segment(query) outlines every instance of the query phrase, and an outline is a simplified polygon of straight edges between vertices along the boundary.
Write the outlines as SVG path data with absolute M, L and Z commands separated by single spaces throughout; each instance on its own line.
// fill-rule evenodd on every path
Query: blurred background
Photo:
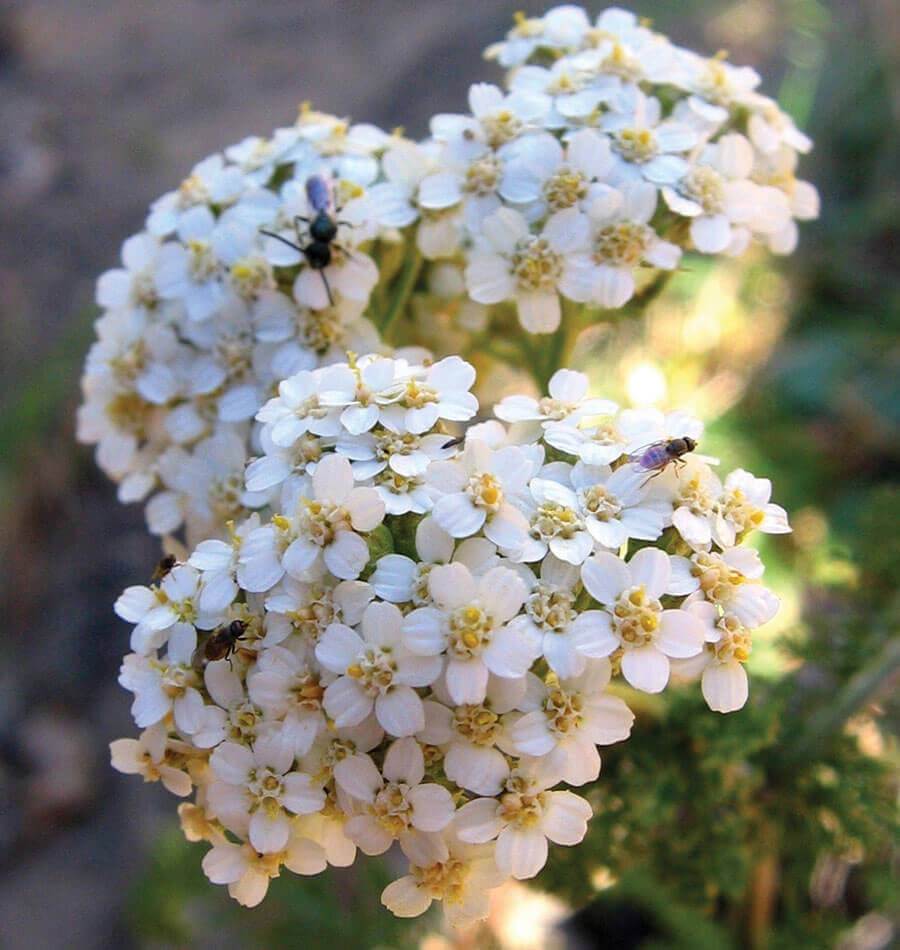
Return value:
M 581 353 L 607 394 L 696 409 L 711 427 L 705 450 L 774 480 L 777 500 L 791 511 L 794 535 L 765 539 L 767 575 L 787 606 L 755 644 L 751 704 L 728 718 L 708 713 L 694 688 L 639 707 L 633 742 L 605 754 L 591 835 L 579 849 L 557 849 L 534 891 L 504 891 L 488 928 L 451 942 L 438 919 L 396 923 L 377 903 L 387 872 L 371 859 L 348 872 L 277 881 L 263 907 L 243 913 L 201 877 L 201 849 L 182 842 L 169 795 L 109 769 L 106 743 L 131 731 L 128 696 L 115 682 L 127 632 L 110 608 L 120 589 L 147 576 L 159 555 L 137 507 L 123 508 L 72 433 L 81 364 L 92 336 L 94 277 L 116 262 L 121 240 L 141 227 L 149 201 L 178 182 L 200 156 L 293 120 L 299 102 L 422 137 L 431 113 L 463 110 L 469 82 L 500 77 L 479 51 L 506 32 L 515 9 L 544 10 L 522 0 L 449 3 L 438 0 L 218 0 L 32 0 L 0 4 L 0 595 L 5 636 L 0 661 L 0 945 L 11 948 L 322 946 L 425 947 L 829 947 L 876 950 L 897 941 L 897 704 L 900 536 L 900 292 L 898 288 L 900 21 L 893 0 L 647 0 L 633 7 L 681 44 L 756 66 L 770 92 L 817 143 L 800 170 L 823 194 L 823 217 L 802 229 L 799 251 L 782 262 L 763 257 L 736 264 L 691 261 L 640 323 L 598 328 Z

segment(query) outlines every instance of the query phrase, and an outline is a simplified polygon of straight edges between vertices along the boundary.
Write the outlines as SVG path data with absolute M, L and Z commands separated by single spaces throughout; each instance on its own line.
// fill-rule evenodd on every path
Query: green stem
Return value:
M 415 244 L 409 244 L 403 267 L 401 272 L 392 298 L 379 323 L 379 329 L 383 340 L 387 340 L 389 330 L 397 318 L 404 310 L 415 287 L 423 262 L 422 256 Z

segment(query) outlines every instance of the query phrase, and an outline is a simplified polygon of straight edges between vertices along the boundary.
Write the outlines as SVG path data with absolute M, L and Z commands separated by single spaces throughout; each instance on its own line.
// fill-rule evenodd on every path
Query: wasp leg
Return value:
M 298 252 L 302 254 L 303 252 L 303 248 L 291 241 L 278 234 L 264 229 L 260 229 L 260 233 L 277 240 Z
M 324 269 L 323 268 L 320 272 L 325 287 L 329 302 L 330 306 L 334 306 L 334 300 L 330 286 Z

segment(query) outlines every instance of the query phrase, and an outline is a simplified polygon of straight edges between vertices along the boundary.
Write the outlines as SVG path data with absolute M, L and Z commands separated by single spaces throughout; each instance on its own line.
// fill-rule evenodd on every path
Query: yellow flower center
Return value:
M 557 503 L 551 502 L 546 502 L 539 505 L 531 523 L 531 536 L 546 542 L 554 538 L 570 539 L 585 528 L 576 511 Z
M 654 132 L 649 128 L 625 128 L 614 132 L 612 138 L 612 147 L 627 161 L 639 164 L 647 163 L 659 153 L 659 147 Z
M 718 214 L 722 210 L 724 199 L 724 182 L 721 175 L 714 169 L 705 165 L 699 165 L 693 167 L 684 178 L 682 184 L 682 189 L 686 196 L 694 200 L 701 205 L 705 214 L 710 215 Z
M 454 710 L 454 728 L 459 735 L 478 746 L 492 746 L 501 727 L 500 716 L 485 705 L 461 705 Z
M 659 600 L 648 596 L 643 585 L 637 585 L 626 590 L 620 595 L 613 609 L 613 619 L 616 632 L 625 648 L 641 647 L 653 642 L 659 625 L 662 606 Z
M 487 143 L 490 147 L 495 149 L 518 136 L 523 127 L 523 123 L 515 114 L 508 110 L 501 110 L 491 115 L 480 119 Z
M 494 193 L 499 183 L 502 172 L 502 167 L 498 158 L 493 154 L 488 154 L 477 159 L 470 164 L 466 171 L 462 187 L 465 192 L 481 196 L 486 196 Z
M 472 501 L 477 506 L 483 508 L 492 513 L 498 512 L 503 502 L 504 498 L 500 482 L 496 477 L 488 473 L 472 476 L 469 480 L 466 490 Z
M 632 267 L 641 264 L 653 234 L 648 226 L 635 222 L 623 221 L 607 225 L 598 232 L 594 239 L 594 260 L 599 264 L 608 264 Z
M 273 286 L 271 268 L 264 259 L 256 257 L 248 257 L 235 262 L 230 269 L 231 282 L 237 293 L 245 299 L 253 299 L 263 290 Z
M 527 291 L 553 291 L 562 272 L 562 258 L 551 247 L 548 241 L 542 237 L 534 236 L 520 241 L 512 258 L 512 270 L 520 288 Z
M 574 593 L 568 590 L 551 588 L 540 584 L 535 591 L 526 599 L 525 608 L 526 612 L 537 625 L 547 631 L 563 633 L 578 615 L 574 608 L 575 598 Z
M 476 603 L 453 610 L 450 619 L 450 635 L 447 649 L 457 659 L 469 659 L 480 654 L 482 650 L 490 641 L 494 626 L 494 620 Z
M 380 648 L 370 647 L 347 670 L 347 675 L 355 680 L 371 695 L 375 695 L 385 692 L 392 684 L 397 668 L 396 660 L 389 645 Z
M 199 239 L 190 239 L 186 245 L 189 254 L 188 265 L 189 273 L 194 281 L 200 283 L 210 280 L 217 274 L 219 267 L 218 261 L 209 242 Z
M 588 192 L 588 182 L 584 175 L 580 172 L 566 168 L 561 168 L 545 182 L 543 190 L 545 200 L 550 208 L 555 211 L 565 209 L 573 206 L 586 197 Z
M 597 484 L 589 487 L 582 492 L 582 502 L 586 511 L 593 515 L 597 520 L 605 522 L 617 518 L 623 510 L 621 503 L 605 486 Z
M 352 529 L 351 517 L 349 511 L 342 506 L 322 502 L 311 499 L 305 498 L 301 500 L 298 522 L 300 536 L 307 538 L 322 548 L 333 542 L 338 532 Z

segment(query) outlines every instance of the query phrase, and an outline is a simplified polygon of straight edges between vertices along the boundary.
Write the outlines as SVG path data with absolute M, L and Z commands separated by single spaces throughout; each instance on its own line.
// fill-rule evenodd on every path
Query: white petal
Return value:
M 664 689 L 669 677 L 669 663 L 667 657 L 652 644 L 635 649 L 626 650 L 623 656 L 621 665 L 623 674 L 628 683 L 637 689 L 650 693 L 658 693 Z
M 665 593 L 671 577 L 671 570 L 668 554 L 655 548 L 647 547 L 637 552 L 628 563 L 632 583 L 636 585 L 643 585 L 649 597 L 658 598 Z
M 605 552 L 600 552 L 587 559 L 582 566 L 581 571 L 582 581 L 591 596 L 602 604 L 613 605 L 621 592 L 631 585 L 631 574 L 628 567 L 620 558 Z
M 467 660 L 451 659 L 448 663 L 445 676 L 447 689 L 455 704 L 477 704 L 482 702 L 485 697 L 488 678 L 488 668 L 478 657 Z
M 748 680 L 745 668 L 737 662 L 729 663 L 710 663 L 703 672 L 701 683 L 702 693 L 711 710 L 723 713 L 731 712 L 744 707 L 748 697 Z
M 448 778 L 461 787 L 480 795 L 493 796 L 500 792 L 509 774 L 509 767 L 505 758 L 497 749 L 477 746 L 469 743 L 454 742 L 447 751 L 444 762 L 444 770 Z
M 548 848 L 547 839 L 541 831 L 535 829 L 527 830 L 519 830 L 508 826 L 499 835 L 496 846 L 496 861 L 499 869 L 517 879 L 527 879 L 535 876 L 543 867 L 547 860 Z
M 323 698 L 323 704 L 327 713 L 334 721 L 338 728 L 354 726 L 362 722 L 371 712 L 373 705 L 373 700 L 356 681 L 349 677 L 343 676 L 329 685 L 325 691 Z
M 273 853 L 283 850 L 287 843 L 290 832 L 290 824 L 288 818 L 282 811 L 270 817 L 265 809 L 260 809 L 250 818 L 249 831 L 250 842 L 257 851 L 263 853 Z
M 422 702 L 417 693 L 410 686 L 392 686 L 386 693 L 377 697 L 375 704 L 375 713 L 380 724 L 389 735 L 400 737 L 413 735 L 425 728 L 425 717 Z
M 544 812 L 541 823 L 541 829 L 550 841 L 560 845 L 573 846 L 582 841 L 587 831 L 587 823 L 592 816 L 592 808 L 586 800 L 575 794 L 567 791 L 550 792 L 550 801 Z

